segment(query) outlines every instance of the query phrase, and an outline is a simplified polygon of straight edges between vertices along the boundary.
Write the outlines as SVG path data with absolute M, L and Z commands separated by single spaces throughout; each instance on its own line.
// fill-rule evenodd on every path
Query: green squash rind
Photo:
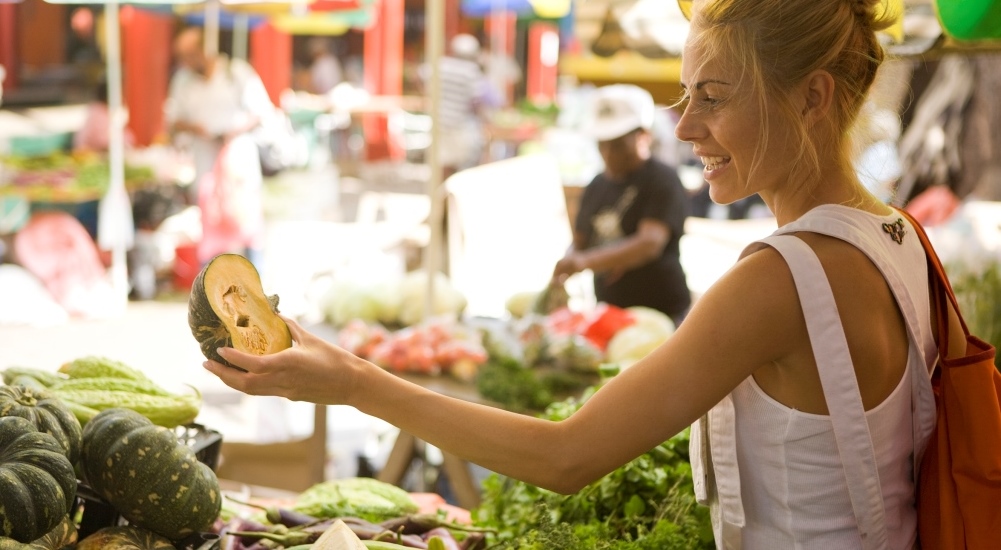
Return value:
M 198 461 L 192 448 L 178 442 L 173 431 L 155 425 L 148 419 L 132 410 L 118 408 L 103 411 L 91 420 L 84 429 L 81 461 L 88 484 L 132 524 L 147 529 L 171 540 L 178 540 L 210 526 L 220 512 L 222 500 L 217 478 L 210 467 Z
M 77 540 L 77 530 L 75 524 L 67 515 L 57 526 L 43 536 L 29 543 L 22 543 L 10 538 L 0 537 L 0 550 L 61 550 L 74 548 Z
M 176 550 L 169 540 L 148 530 L 130 525 L 116 526 L 103 528 L 85 538 L 77 545 L 76 550 Z
M 77 484 L 75 472 L 60 443 L 51 435 L 41 432 L 28 420 L 16 416 L 0 417 L 0 536 L 11 538 L 24 544 L 38 539 L 57 526 L 73 507 Z
M 38 430 L 54 437 L 61 445 L 70 462 L 75 463 L 79 458 L 82 435 L 82 428 L 80 422 L 67 404 L 47 390 L 17 385 L 0 386 L 0 417 L 19 416 L 31 422 Z
M 216 350 L 221 347 L 233 347 L 233 342 L 231 336 L 215 313 L 204 290 L 204 280 L 208 264 L 198 273 L 192 284 L 192 290 L 189 297 L 188 316 L 188 322 L 194 337 L 199 343 L 202 354 L 209 359 L 231 367 L 236 367 L 218 355 Z

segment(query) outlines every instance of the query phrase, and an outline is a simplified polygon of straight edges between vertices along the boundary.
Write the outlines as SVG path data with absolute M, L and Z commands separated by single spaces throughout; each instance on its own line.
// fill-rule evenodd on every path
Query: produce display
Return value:
M 532 485 L 493 474 L 484 483 L 483 502 L 473 513 L 476 526 L 494 529 L 493 547 L 509 550 L 691 550 L 715 548 L 708 509 L 697 505 L 694 496 L 692 473 L 688 455 L 688 431 L 672 438 L 572 495 L 561 495 Z M 567 419 L 599 388 L 591 387 L 578 399 L 572 398 L 554 403 L 540 416 L 553 420 Z
M 222 254 L 209 261 L 202 269 L 194 280 L 189 300 L 188 315 L 189 326 L 205 357 L 235 368 L 215 352 L 218 347 L 230 347 L 249 353 L 260 355 L 273 353 L 291 347 L 292 341 L 288 327 L 278 313 L 278 296 L 265 296 L 258 271 L 249 260 L 239 254 Z
M 244 550 L 262 548 L 347 550 L 355 548 L 381 550 L 444 548 L 450 550 L 484 550 L 489 530 L 450 520 L 445 512 L 419 513 L 417 505 L 406 492 L 392 485 L 368 478 L 347 478 L 318 484 L 281 506 L 264 507 L 228 499 L 215 529 L 225 549 Z
M 354 321 L 377 323 L 394 328 L 412 326 L 427 320 L 427 296 L 429 288 L 433 288 L 433 300 L 430 306 L 430 317 L 446 317 L 454 319 L 460 316 L 467 304 L 465 296 L 453 286 L 450 280 L 443 273 L 437 272 L 430 278 L 425 271 L 416 270 L 400 276 L 373 280 L 335 279 L 330 281 L 321 299 L 321 308 L 329 322 L 339 327 Z
M 339 324 L 335 342 L 341 347 L 393 372 L 435 376 L 442 375 L 475 385 L 479 393 L 491 402 L 515 411 L 540 411 L 555 400 L 572 394 L 600 381 L 602 377 L 630 366 L 668 339 L 674 331 L 673 322 L 664 313 L 644 307 L 621 308 L 601 303 L 589 311 L 575 311 L 567 307 L 566 292 L 557 287 L 540 292 L 519 293 L 508 300 L 507 306 L 512 315 L 511 319 L 466 319 L 445 315 L 426 319 L 414 325 L 394 327 L 378 321 L 380 307 L 373 308 L 368 317 L 343 320 Z
M 201 397 L 197 394 L 178 394 L 162 388 L 140 371 L 113 359 L 95 356 L 88 356 L 75 359 L 61 366 L 56 372 L 24 367 L 10 367 L 1 372 L 5 383 L 32 388 L 57 398 L 68 411 L 76 417 L 79 426 L 85 425 L 101 411 L 111 408 L 127 408 L 139 412 L 156 424 L 170 428 L 190 423 L 197 417 L 201 407 Z
M 10 175 L 4 180 L 0 180 L 0 194 L 15 194 L 36 202 L 75 202 L 100 199 L 105 194 L 110 184 L 110 169 L 106 157 L 92 153 L 73 153 L 55 152 L 44 155 L 28 156 L 12 155 L 0 158 L 0 163 Z M 149 167 L 126 164 L 124 173 L 126 188 L 131 189 L 139 188 L 154 180 L 154 171 Z

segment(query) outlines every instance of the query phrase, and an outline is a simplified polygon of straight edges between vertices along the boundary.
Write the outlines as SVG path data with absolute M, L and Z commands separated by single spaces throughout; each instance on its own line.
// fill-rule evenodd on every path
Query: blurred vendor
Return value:
M 653 99 L 645 90 L 633 85 L 613 85 L 597 89 L 585 132 L 596 140 L 605 167 L 584 190 L 574 226 L 572 246 L 554 268 L 553 284 L 562 284 L 570 275 L 588 269 L 594 272 L 594 289 L 597 300 L 621 307 L 646 306 L 663 312 L 678 324 L 683 320 L 691 304 L 691 296 L 680 260 L 679 245 L 689 208 L 687 194 L 674 169 L 651 157 L 651 130 L 655 111 Z

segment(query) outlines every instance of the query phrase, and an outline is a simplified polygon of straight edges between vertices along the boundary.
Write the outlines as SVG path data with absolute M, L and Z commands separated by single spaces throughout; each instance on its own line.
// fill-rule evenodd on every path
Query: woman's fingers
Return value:
M 293 341 L 302 344 L 304 339 L 308 338 L 309 333 L 304 329 L 294 320 L 284 316 L 280 316 L 289 328 Z
M 202 363 L 204 368 L 214 374 L 224 383 L 228 386 L 244 393 L 248 393 L 247 388 L 247 373 L 212 360 L 208 360 Z

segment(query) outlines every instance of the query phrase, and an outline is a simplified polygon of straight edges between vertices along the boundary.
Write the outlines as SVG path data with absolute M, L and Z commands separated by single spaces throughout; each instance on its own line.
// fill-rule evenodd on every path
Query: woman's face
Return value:
M 782 181 L 787 181 L 788 166 L 781 161 L 789 157 L 782 150 L 791 152 L 790 148 L 783 145 L 776 111 L 770 101 L 766 106 L 766 114 L 769 118 L 768 142 L 761 147 L 764 123 L 758 95 L 739 69 L 728 66 L 717 59 L 707 58 L 689 41 L 684 50 L 681 78 L 683 88 L 687 91 L 688 102 L 676 128 L 676 135 L 680 140 L 693 143 L 693 152 L 704 164 L 703 176 L 710 187 L 710 196 L 715 203 L 729 204 L 763 190 L 765 195 Z

